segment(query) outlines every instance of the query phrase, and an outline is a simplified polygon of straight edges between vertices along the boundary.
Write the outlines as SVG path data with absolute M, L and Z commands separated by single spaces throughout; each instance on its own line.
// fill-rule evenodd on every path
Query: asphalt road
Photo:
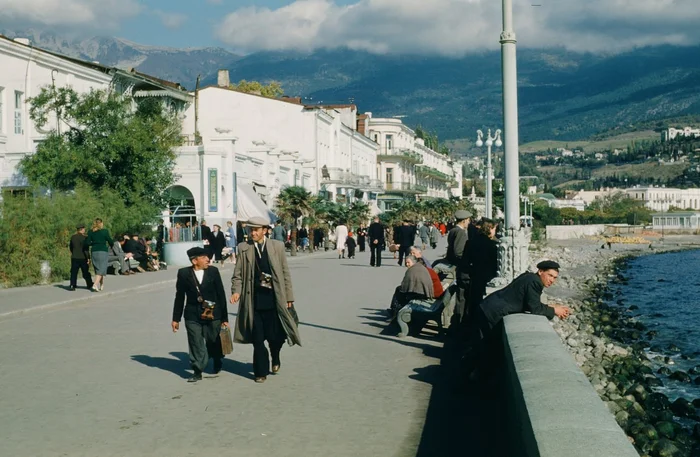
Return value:
M 426 445 L 426 440 L 445 443 L 436 437 L 427 437 L 424 428 L 443 433 L 443 425 L 424 427 L 440 361 L 442 342 L 431 336 L 398 340 L 380 316 L 404 272 L 386 252 L 385 265 L 380 269 L 368 267 L 368 253 L 358 253 L 356 260 L 340 259 L 329 253 L 290 263 L 301 326 L 303 347 L 282 348 L 282 370 L 262 385 L 252 382 L 252 346 L 237 345 L 225 362 L 223 372 L 193 385 L 184 382 L 189 373 L 185 332 L 171 333 L 170 324 L 174 286 L 167 284 L 96 299 L 20 315 L 0 322 L 0 455 L 23 457 L 58 456 L 213 456 L 218 455 L 251 456 L 386 456 L 447 455 Z M 231 271 L 223 271 L 224 284 L 229 285 Z M 431 250 L 425 256 L 437 257 Z

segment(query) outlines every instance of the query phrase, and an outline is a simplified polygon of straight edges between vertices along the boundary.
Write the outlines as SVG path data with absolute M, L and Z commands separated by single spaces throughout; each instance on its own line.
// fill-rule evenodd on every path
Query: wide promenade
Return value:
M 381 315 L 404 272 L 387 252 L 382 269 L 368 267 L 368 253 L 358 253 L 356 260 L 338 260 L 333 252 L 290 258 L 303 347 L 283 348 L 281 372 L 260 385 L 252 381 L 252 346 L 237 345 L 225 362 L 223 372 L 193 385 L 184 381 L 189 372 L 185 331 L 173 334 L 170 329 L 175 270 L 123 278 L 107 277 L 105 293 L 90 294 L 86 291 L 68 292 L 58 285 L 0 291 L 0 455 L 23 457 L 58 456 L 199 456 L 218 455 L 263 456 L 407 456 L 490 455 L 485 448 L 487 424 L 475 395 L 466 392 L 439 366 L 443 343 L 432 336 L 399 340 L 386 327 Z M 229 285 L 232 267 L 222 269 L 224 283 Z M 443 245 L 425 255 L 430 258 L 445 250 Z

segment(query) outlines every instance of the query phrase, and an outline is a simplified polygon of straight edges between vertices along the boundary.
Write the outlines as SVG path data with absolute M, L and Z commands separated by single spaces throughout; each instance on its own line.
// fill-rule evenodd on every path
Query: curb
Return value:
M 176 283 L 177 279 L 170 279 L 157 282 L 146 284 L 125 289 L 115 290 L 91 295 L 84 297 L 66 300 L 58 302 L 35 306 L 3 313 L 0 313 L 0 322 L 27 314 L 44 311 L 85 302 L 89 302 L 101 297 L 110 297 L 134 291 L 150 289 L 156 289 L 168 285 Z M 288 261 L 294 259 L 301 260 L 316 257 L 317 253 L 291 257 L 293 256 L 288 256 Z
M 99 297 L 109 297 L 143 289 L 153 289 L 170 284 L 175 283 L 177 279 L 172 279 L 138 286 L 127 289 L 117 290 L 96 294 L 92 294 L 88 296 L 64 301 L 31 307 L 4 313 L 0 313 L 0 322 L 15 317 L 36 312 L 49 310 L 54 308 L 86 302 L 90 302 Z

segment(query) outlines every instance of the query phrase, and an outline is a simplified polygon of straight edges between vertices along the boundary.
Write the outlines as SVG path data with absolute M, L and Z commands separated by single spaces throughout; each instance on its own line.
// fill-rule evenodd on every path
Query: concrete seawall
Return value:
M 546 319 L 542 317 L 523 314 L 517 314 L 505 317 L 503 326 L 504 384 L 508 398 L 509 436 L 515 440 L 512 444 L 513 456 L 546 457 L 638 457 L 639 455 L 578 366 Z

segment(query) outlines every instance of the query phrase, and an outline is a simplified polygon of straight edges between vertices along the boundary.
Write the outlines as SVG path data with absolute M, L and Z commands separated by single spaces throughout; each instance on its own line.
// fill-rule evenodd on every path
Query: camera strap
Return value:
M 195 286 L 197 290 L 198 297 L 197 301 L 202 304 L 204 300 L 199 286 L 199 282 L 195 272 L 194 268 L 191 269 L 193 275 Z

